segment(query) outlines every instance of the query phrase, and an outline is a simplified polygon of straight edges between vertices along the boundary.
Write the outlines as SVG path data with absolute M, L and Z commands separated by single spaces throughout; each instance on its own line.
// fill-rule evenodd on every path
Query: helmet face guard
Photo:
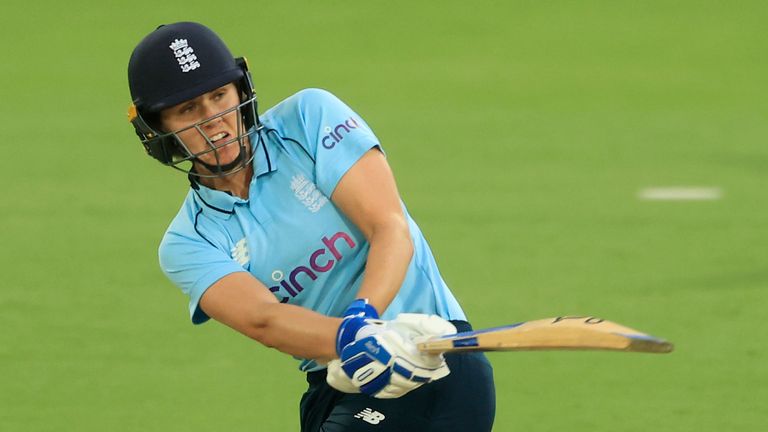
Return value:
M 253 128 L 260 129 L 253 83 L 244 58 L 234 58 L 225 44 L 212 30 L 198 23 L 180 22 L 159 27 L 143 39 L 133 51 L 128 67 L 129 85 L 133 102 L 129 108 L 128 117 L 148 154 L 163 164 L 199 177 L 222 177 L 246 168 L 253 157 L 247 138 Z M 177 131 L 162 131 L 158 120 L 162 110 L 207 93 L 229 83 L 234 83 L 240 95 L 240 104 L 222 112 Z M 237 119 L 237 137 L 227 139 L 225 143 L 214 144 L 204 132 L 202 126 L 209 122 L 235 112 Z M 194 154 L 181 138 L 180 134 L 194 128 L 205 140 L 208 146 L 206 150 Z M 235 161 L 221 165 L 218 150 L 236 142 L 241 150 Z M 206 163 L 199 158 L 210 153 L 214 155 L 215 163 Z M 211 174 L 195 172 L 195 163 L 205 167 Z
M 256 100 L 255 96 L 215 115 L 180 129 L 168 132 L 161 132 L 152 127 L 137 113 L 131 120 L 141 141 L 149 155 L 166 165 L 178 170 L 197 177 L 223 177 L 234 173 L 246 168 L 253 159 L 255 153 L 250 149 L 249 133 L 253 132 L 256 121 L 247 121 L 247 119 L 256 119 Z M 223 143 L 214 143 L 203 129 L 204 125 L 234 113 L 236 118 L 236 136 L 227 138 Z M 183 140 L 181 135 L 192 130 L 196 131 L 205 141 L 207 149 L 194 153 Z M 238 156 L 232 161 L 222 165 L 219 155 L 219 150 L 230 145 L 237 145 L 239 149 Z M 196 161 L 208 170 L 210 174 L 200 172 L 193 169 Z M 215 163 L 206 163 L 200 157 L 211 153 L 215 159 Z

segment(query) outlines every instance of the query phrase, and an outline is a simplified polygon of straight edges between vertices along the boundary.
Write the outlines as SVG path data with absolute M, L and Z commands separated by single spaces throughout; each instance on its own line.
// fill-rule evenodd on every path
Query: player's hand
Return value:
M 369 304 L 367 298 L 361 299 L 357 299 L 350 304 L 343 314 L 344 321 L 337 334 L 336 347 L 337 353 L 340 353 L 344 346 L 354 341 L 355 336 L 360 328 L 366 325 L 364 318 L 379 319 L 379 315 L 375 308 Z M 330 385 L 340 391 L 347 393 L 360 393 L 359 387 L 353 384 L 351 378 L 347 376 L 341 368 L 341 362 L 337 359 L 330 361 L 327 366 L 328 370 L 327 381 Z M 349 318 L 362 318 L 364 319 L 351 319 Z
M 411 313 L 402 313 L 397 316 L 396 319 L 388 322 L 388 327 L 394 329 L 408 339 L 416 343 L 435 337 L 455 334 L 457 331 L 454 325 L 448 321 L 436 315 L 431 315 Z
M 344 320 L 341 325 L 337 333 L 336 346 L 336 353 L 340 355 L 342 348 L 355 340 L 355 336 L 362 327 L 366 325 L 365 318 L 378 319 L 379 317 L 378 313 L 374 307 L 368 303 L 368 299 L 357 299 L 348 306 L 343 315 Z
M 457 332 L 454 326 L 440 317 L 418 314 L 402 314 L 392 321 L 383 321 L 354 316 L 345 319 L 340 328 L 337 343 L 339 350 L 340 360 L 333 360 L 328 365 L 327 381 L 333 387 L 343 392 L 352 393 L 361 392 L 379 398 L 394 398 L 399 397 L 426 383 L 448 376 L 449 370 L 442 355 L 424 354 L 418 351 L 415 343 L 419 340 Z

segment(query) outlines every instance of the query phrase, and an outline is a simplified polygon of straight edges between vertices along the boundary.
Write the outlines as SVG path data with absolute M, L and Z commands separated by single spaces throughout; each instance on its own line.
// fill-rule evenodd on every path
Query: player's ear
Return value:
M 149 126 L 161 133 L 165 133 L 169 132 L 162 121 L 162 117 L 160 113 L 150 113 L 144 117 Z

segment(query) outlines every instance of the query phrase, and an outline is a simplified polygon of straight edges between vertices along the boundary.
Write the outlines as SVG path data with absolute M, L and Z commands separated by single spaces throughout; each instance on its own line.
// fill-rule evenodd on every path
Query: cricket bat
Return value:
M 600 318 L 584 316 L 564 316 L 523 322 L 510 325 L 459 333 L 430 339 L 417 344 L 418 350 L 428 353 L 475 351 L 515 351 L 538 350 L 600 350 L 657 353 L 670 353 L 674 347 L 670 342 Z

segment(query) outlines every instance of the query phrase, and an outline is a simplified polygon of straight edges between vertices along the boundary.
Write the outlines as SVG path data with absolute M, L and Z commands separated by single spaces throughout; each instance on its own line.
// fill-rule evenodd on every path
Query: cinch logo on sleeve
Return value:
M 322 238 L 323 247 L 314 251 L 310 256 L 307 265 L 302 265 L 298 266 L 289 272 L 287 276 L 281 270 L 276 270 L 272 272 L 272 279 L 280 284 L 268 288 L 280 298 L 277 293 L 283 289 L 287 295 L 280 299 L 281 303 L 285 303 L 302 292 L 305 288 L 299 279 L 300 275 L 304 283 L 314 281 L 318 278 L 318 273 L 324 273 L 333 269 L 337 262 L 343 258 L 343 255 L 337 246 L 338 240 L 343 240 L 342 246 L 345 242 L 349 250 L 353 249 L 357 246 L 353 239 L 347 234 L 343 232 L 338 232 L 330 238 L 326 237 Z M 330 253 L 333 258 L 326 255 Z
M 357 129 L 359 126 L 356 120 L 352 116 L 345 121 L 337 125 L 333 128 L 329 127 L 325 128 L 326 135 L 321 139 L 322 146 L 327 149 L 332 149 L 335 145 L 339 143 L 344 139 L 345 134 L 351 133 L 351 129 Z

